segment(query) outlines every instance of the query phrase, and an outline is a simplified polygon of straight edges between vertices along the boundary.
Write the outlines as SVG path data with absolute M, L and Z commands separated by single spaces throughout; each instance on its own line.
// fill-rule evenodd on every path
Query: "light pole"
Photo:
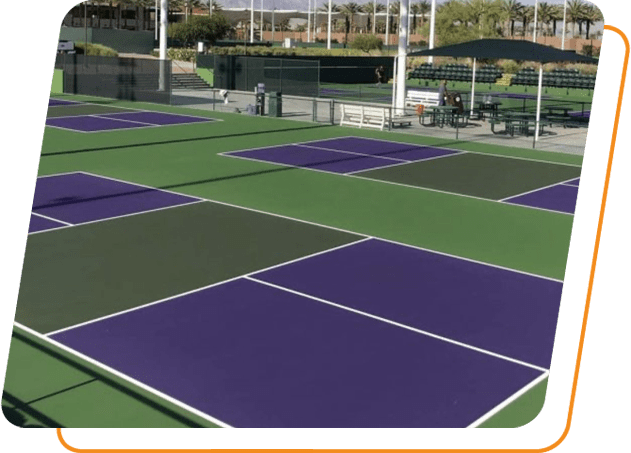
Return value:
M 390 45 L 389 44 L 389 31 L 390 25 L 389 21 L 390 13 L 390 0 L 387 0 L 386 13 L 386 36 L 385 34 L 386 46 Z
M 311 0 L 308 1 L 307 24 L 307 41 L 308 43 L 311 42 Z
M 567 5 L 567 0 L 564 0 L 564 6 L 563 21 L 562 40 L 562 50 L 565 50 L 566 27 Z
M 251 0 L 251 8 L 250 27 L 250 43 L 253 43 L 254 41 L 254 0 Z
M 400 5 L 399 36 L 398 48 L 396 81 L 397 85 L 396 92 L 396 112 L 402 114 L 405 106 L 406 86 L 406 70 L 407 48 L 407 32 L 409 0 L 401 0 Z
M 331 25 L 332 19 L 331 21 L 332 11 L 332 0 L 329 0 L 328 16 L 327 35 L 327 49 L 331 49 Z
M 534 19 L 533 39 L 533 42 L 536 43 L 537 41 L 537 35 L 538 15 L 538 0 L 536 0 L 535 4 Z
M 264 24 L 263 5 L 263 0 L 261 0 L 260 19 L 260 41 L 263 41 L 263 28 Z
M 430 26 L 429 49 L 433 49 L 435 40 L 435 28 L 436 6 L 436 0 L 432 0 L 431 9 Z M 433 56 L 429 56 L 428 61 L 430 64 L 433 63 Z
M 160 11 L 160 58 L 159 91 L 166 91 L 166 70 L 165 72 L 167 61 L 167 34 L 168 20 L 169 0 L 161 0 Z
M 158 14 L 159 0 L 155 0 L 154 20 L 155 36 L 155 41 L 158 41 L 159 26 L 158 25 Z

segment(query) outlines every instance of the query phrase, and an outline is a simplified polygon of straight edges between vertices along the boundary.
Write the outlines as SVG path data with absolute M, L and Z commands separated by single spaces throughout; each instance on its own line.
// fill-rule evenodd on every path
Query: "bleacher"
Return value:
M 438 67 L 434 67 L 431 63 L 424 63 L 412 71 L 409 77 L 411 79 L 439 80 L 471 82 L 473 74 L 472 68 L 463 64 L 449 64 Z M 485 65 L 476 68 L 476 82 L 493 84 L 502 77 L 502 73 L 500 69 L 491 65 Z
M 595 85 L 595 75 L 586 75 L 582 74 L 576 69 L 555 69 L 549 72 L 544 72 L 543 77 L 543 87 L 584 89 L 593 90 Z M 534 68 L 524 68 L 517 73 L 511 80 L 511 85 L 537 86 L 539 74 Z

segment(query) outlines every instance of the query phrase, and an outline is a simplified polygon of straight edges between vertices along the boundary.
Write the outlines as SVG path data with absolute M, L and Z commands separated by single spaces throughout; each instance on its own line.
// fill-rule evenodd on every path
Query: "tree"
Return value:
M 503 0 L 501 6 L 501 10 L 508 23 L 510 23 L 510 36 L 513 37 L 514 35 L 514 29 L 515 23 L 521 16 L 521 12 L 524 7 L 521 3 L 515 0 Z
M 232 28 L 226 18 L 220 14 L 215 14 L 211 17 L 205 16 L 192 16 L 188 22 L 171 24 L 168 29 L 168 36 L 173 39 L 181 42 L 188 46 L 194 45 L 196 41 L 208 41 L 212 44 L 217 40 L 226 37 Z
M 589 39 L 590 26 L 595 24 L 595 23 L 603 20 L 603 16 L 601 11 L 597 7 L 593 5 L 586 5 L 584 12 L 583 19 L 586 25 L 586 33 L 585 35 L 586 39 Z
M 467 0 L 465 7 L 468 13 L 470 22 L 477 28 L 479 37 L 480 38 L 486 37 L 494 35 L 493 31 L 501 15 L 501 11 L 500 3 L 495 0 Z
M 215 11 L 221 11 L 223 10 L 223 6 L 215 0 L 206 0 L 206 7 L 209 11 L 209 16 L 213 17 L 212 16 Z
M 361 6 L 361 11 L 369 15 L 369 21 L 372 16 L 372 33 L 376 33 L 376 13 L 381 12 L 385 10 L 385 6 L 381 3 L 377 3 L 373 0 Z M 368 23 L 366 32 L 370 27 L 370 23 Z
M 563 19 L 563 7 L 560 5 L 553 5 L 552 9 L 551 18 L 550 18 L 552 22 L 553 26 L 552 36 L 556 36 L 557 32 L 557 23 L 558 21 Z
M 353 30 L 354 20 L 355 14 L 359 13 L 361 9 L 357 3 L 353 2 L 348 3 L 340 7 L 340 12 L 344 15 L 346 24 L 345 31 L 345 44 L 349 43 L 348 42 L 348 32 Z
M 368 52 L 372 50 L 381 50 L 383 43 L 381 39 L 374 35 L 370 34 L 365 34 L 361 35 L 357 35 L 351 44 L 351 48 L 355 49 L 359 49 L 365 52 Z
M 522 20 L 523 26 L 523 30 L 522 34 L 525 38 L 527 31 L 528 25 L 530 22 L 534 17 L 534 6 L 525 6 L 520 12 L 520 16 Z
M 567 8 L 567 15 L 569 20 L 574 24 L 573 29 L 573 35 L 576 36 L 576 25 L 579 24 L 579 35 L 582 30 L 582 22 L 584 14 L 584 10 L 585 6 L 586 6 L 582 0 L 569 0 Z
M 431 4 L 426 0 L 424 0 L 418 3 L 417 3 L 420 16 L 421 16 L 421 27 L 424 25 L 425 21 L 425 16 L 429 13 L 431 12 Z
M 554 6 L 547 3 L 547 2 L 539 3 L 538 14 L 538 19 L 542 24 L 546 26 L 541 28 L 545 35 L 546 28 L 549 33 L 549 25 L 552 20 L 554 13 Z

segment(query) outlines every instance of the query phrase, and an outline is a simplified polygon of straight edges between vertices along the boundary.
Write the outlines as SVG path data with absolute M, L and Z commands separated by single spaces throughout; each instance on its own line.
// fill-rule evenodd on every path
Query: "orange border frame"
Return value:
M 616 113 L 609 155 L 595 244 L 594 249 L 585 308 L 577 357 L 567 421 L 565 429 L 560 438 L 548 447 L 537 449 L 401 449 L 392 451 L 410 452 L 441 453 L 482 452 L 489 451 L 495 453 L 509 452 L 514 453 L 542 453 L 550 451 L 560 445 L 568 435 L 571 425 L 585 335 L 588 318 L 601 235 L 615 146 L 616 142 L 630 52 L 629 40 L 621 30 L 613 26 L 605 25 L 604 29 L 614 31 L 622 37 L 626 48 Z M 184 453 L 196 452 L 233 453 L 271 452 L 279 450 L 269 449 L 122 449 L 80 449 L 70 446 L 63 438 L 61 428 L 56 428 L 57 436 L 60 443 L 68 450 L 75 453 L 143 453 L 153 452 Z M 317 451 L 329 453 L 342 453 L 368 451 L 360 449 L 287 449 L 282 451 L 289 453 L 300 453 Z M 372 451 L 381 452 L 389 451 L 376 449 Z

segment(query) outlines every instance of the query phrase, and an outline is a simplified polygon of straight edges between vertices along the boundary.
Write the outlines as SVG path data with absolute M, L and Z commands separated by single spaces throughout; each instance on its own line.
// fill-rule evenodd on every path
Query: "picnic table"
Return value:
M 516 132 L 527 136 L 528 135 L 534 134 L 536 126 L 536 116 L 534 113 L 524 112 L 506 111 L 500 116 L 491 119 L 491 129 L 494 134 L 502 132 L 510 134 L 512 137 Z M 541 135 L 544 131 L 545 119 L 541 117 L 539 124 L 539 132 Z M 504 131 L 496 131 L 494 127 L 499 124 L 504 124 Z
M 547 109 L 550 115 L 557 115 L 559 114 L 563 116 L 569 116 L 569 112 L 573 110 L 573 109 L 569 107 L 557 106 L 548 106 Z
M 446 106 L 431 106 L 425 107 L 425 112 L 419 118 L 420 124 L 427 126 L 437 126 L 443 128 L 446 124 L 455 127 L 460 125 L 459 121 L 467 118 L 466 115 L 462 115 L 458 114 L 458 107 L 445 105 Z M 431 118 L 431 122 L 427 124 L 424 122 L 427 117 Z
M 489 112 L 490 117 L 493 118 L 497 117 L 498 113 L 498 107 L 503 104 L 498 101 L 478 101 L 478 107 L 477 111 L 478 115 L 478 119 L 483 119 L 485 115 L 485 112 Z

